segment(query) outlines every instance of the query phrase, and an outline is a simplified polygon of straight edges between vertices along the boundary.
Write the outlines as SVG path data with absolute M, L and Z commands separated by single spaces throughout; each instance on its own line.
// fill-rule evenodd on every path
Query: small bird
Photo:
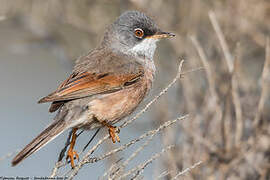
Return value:
M 34 139 L 20 152 L 16 155 L 12 161 L 12 166 L 16 165 L 29 156 L 40 149 L 67 129 L 72 128 L 72 137 L 69 149 L 67 153 L 67 160 L 70 159 L 71 167 L 74 168 L 74 157 L 78 158 L 77 152 L 73 149 L 76 141 L 76 130 L 81 129 L 90 130 L 101 127 L 107 127 L 113 143 L 120 140 L 118 135 L 117 128 L 113 125 L 132 113 L 144 98 L 151 88 L 155 73 L 155 66 L 153 58 L 156 47 L 156 42 L 161 39 L 175 36 L 174 34 L 162 31 L 158 27 L 153 20 L 141 12 L 135 11 L 127 11 L 121 15 L 118 19 L 107 28 L 103 39 L 99 46 L 84 56 L 78 58 L 71 74 L 54 92 L 41 99 L 38 103 L 52 102 L 48 112 L 53 112 L 58 111 L 52 123 Z

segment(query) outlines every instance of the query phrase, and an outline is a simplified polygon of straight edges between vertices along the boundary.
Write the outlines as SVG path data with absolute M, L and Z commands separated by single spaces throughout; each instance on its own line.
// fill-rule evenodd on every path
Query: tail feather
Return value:
M 14 166 L 16 165 L 26 158 L 32 154 L 37 151 L 44 146 L 49 142 L 55 138 L 65 130 L 68 128 L 69 128 L 66 122 L 62 119 L 63 120 L 55 121 L 50 125 L 34 139 L 20 152 L 16 155 L 12 161 L 12 166 Z

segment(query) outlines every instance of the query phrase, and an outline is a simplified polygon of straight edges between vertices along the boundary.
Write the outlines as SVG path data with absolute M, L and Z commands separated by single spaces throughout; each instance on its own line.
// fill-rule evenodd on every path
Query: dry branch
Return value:
M 265 49 L 266 54 L 265 57 L 265 61 L 261 77 L 261 95 L 259 101 L 258 108 L 255 117 L 253 126 L 256 128 L 258 126 L 260 119 L 261 118 L 264 107 L 265 102 L 268 96 L 269 76 L 270 68 L 269 70 L 270 60 L 270 41 L 268 36 L 266 39 L 266 45 Z
M 196 163 L 190 167 L 187 168 L 180 172 L 174 177 L 170 180 L 177 180 L 179 177 L 184 175 L 188 172 L 195 168 L 201 164 L 202 164 L 202 161 L 200 161 Z
M 90 157 L 84 160 L 84 164 L 89 163 L 94 163 L 104 159 L 118 152 L 122 151 L 126 149 L 130 146 L 149 136 L 150 136 L 150 140 L 152 140 L 152 137 L 162 130 L 166 128 L 180 120 L 182 120 L 188 117 L 188 115 L 184 115 L 186 116 L 181 116 L 178 118 L 174 120 L 168 121 L 163 124 L 158 128 L 154 130 L 149 131 L 143 134 L 139 137 L 135 139 L 134 139 L 127 143 L 123 145 L 118 148 L 114 149 L 111 151 L 99 157 L 91 158 Z M 141 147 L 143 147 L 142 145 Z
M 242 109 L 239 94 L 239 84 L 237 78 L 237 74 L 239 70 L 238 64 L 241 64 L 239 63 L 240 59 L 240 45 L 238 42 L 235 54 L 234 66 L 234 70 L 232 73 L 232 77 L 231 81 L 232 87 L 232 98 L 235 109 L 236 118 L 236 122 L 235 139 L 235 143 L 238 148 L 241 144 L 241 139 L 243 135 L 244 125 L 244 121 L 242 113 Z
M 226 63 L 228 67 L 229 72 L 232 73 L 233 71 L 233 59 L 230 52 L 226 41 L 222 31 L 219 24 L 218 23 L 216 16 L 214 12 L 215 11 L 210 11 L 209 13 L 209 17 L 216 33 L 222 48 L 225 57 Z
M 130 155 L 123 163 L 119 164 L 118 163 L 118 168 L 110 168 L 110 171 L 109 172 L 105 172 L 103 176 L 104 177 L 106 177 L 108 173 L 111 174 L 115 174 L 111 177 L 114 178 L 115 178 L 116 175 L 118 175 L 118 172 L 125 169 L 126 167 L 129 163 L 131 161 L 147 146 L 149 145 L 149 144 L 152 140 L 154 136 L 154 134 L 152 134 L 144 143 L 143 145 L 138 148 L 137 149 L 137 150 Z M 117 165 L 115 164 L 111 165 L 113 166 Z M 115 171 L 112 171 L 113 170 Z
M 143 163 L 140 164 L 136 167 L 130 170 L 126 173 L 119 177 L 119 179 L 123 179 L 132 174 L 132 172 L 133 174 L 134 172 L 133 177 L 134 178 L 142 173 L 142 172 L 146 167 L 147 166 L 162 155 L 164 153 L 174 147 L 175 146 L 171 145 L 161 150 L 163 151 L 160 152 L 155 154 L 149 159 Z
M 85 162 L 87 163 L 91 163 L 96 162 L 105 158 L 113 154 L 123 150 L 127 148 L 131 145 L 134 144 L 147 137 L 150 136 L 148 140 L 141 146 L 123 163 L 123 167 L 124 167 L 147 145 L 157 133 L 166 128 L 179 121 L 184 119 L 188 117 L 188 115 L 184 115 L 186 116 L 181 116 L 176 119 L 169 121 L 166 122 L 157 128 L 157 129 L 149 131 L 141 135 L 140 137 L 133 140 L 124 145 L 109 152 L 104 155 L 103 155 L 98 158 L 90 158 Z

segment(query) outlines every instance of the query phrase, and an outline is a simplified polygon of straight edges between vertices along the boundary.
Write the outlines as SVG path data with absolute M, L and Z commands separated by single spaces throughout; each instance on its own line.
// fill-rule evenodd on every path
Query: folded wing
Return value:
M 99 94 L 117 91 L 137 81 L 143 75 L 143 71 L 135 74 L 116 74 L 118 75 L 107 73 L 102 74 L 90 73 L 86 72 L 79 74 L 73 74 L 65 81 L 60 85 L 56 91 L 41 99 L 38 103 L 53 102 L 66 101 L 86 97 L 94 95 Z

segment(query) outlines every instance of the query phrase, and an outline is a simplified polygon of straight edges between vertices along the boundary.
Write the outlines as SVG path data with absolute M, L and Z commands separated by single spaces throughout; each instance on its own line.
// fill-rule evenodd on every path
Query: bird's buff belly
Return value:
M 101 126 L 101 122 L 105 122 L 109 124 L 113 124 L 117 122 L 133 112 L 142 100 L 147 93 L 148 89 L 147 85 L 139 84 L 135 85 L 135 86 L 125 89 L 112 93 L 104 95 L 102 95 L 97 98 L 92 99 L 88 104 L 87 122 L 82 125 L 82 128 L 89 129 L 93 129 Z

